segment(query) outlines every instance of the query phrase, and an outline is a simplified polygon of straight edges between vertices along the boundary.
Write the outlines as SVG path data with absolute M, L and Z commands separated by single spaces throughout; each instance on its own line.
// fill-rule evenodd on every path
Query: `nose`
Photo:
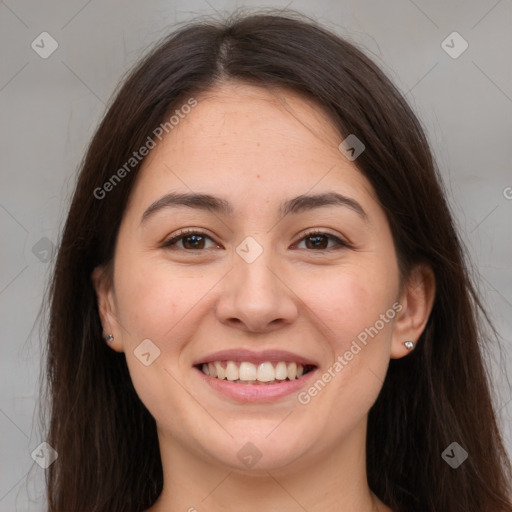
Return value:
M 223 288 L 218 298 L 216 309 L 217 318 L 224 324 L 249 332 L 271 332 L 294 322 L 298 315 L 298 297 L 293 293 L 291 283 L 286 283 L 283 275 L 277 269 L 276 261 L 272 258 L 270 250 L 266 250 L 254 261 L 249 263 L 234 253 L 234 267 L 227 275 L 222 284 Z

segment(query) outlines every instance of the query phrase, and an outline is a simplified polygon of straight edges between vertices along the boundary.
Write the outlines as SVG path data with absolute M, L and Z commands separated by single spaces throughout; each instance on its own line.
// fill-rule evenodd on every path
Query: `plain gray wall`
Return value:
M 424 123 L 444 178 L 459 228 L 478 272 L 481 291 L 503 340 L 503 350 L 491 353 L 490 362 L 496 393 L 496 401 L 508 449 L 512 452 L 512 397 L 504 369 L 512 370 L 512 270 L 511 265 L 512 171 L 512 56 L 512 3 L 507 0 L 456 1 L 392 0 L 384 2 L 336 0 L 255 3 L 251 1 L 177 0 L 114 1 L 88 0 L 59 1 L 9 0 L 0 3 L 0 101 L 2 116 L 0 140 L 1 169 L 0 214 L 2 235 L 0 278 L 1 340 L 0 375 L 0 511 L 43 509 L 42 479 L 45 472 L 32 460 L 31 453 L 43 440 L 37 429 L 36 409 L 40 363 L 40 336 L 35 322 L 51 263 L 51 246 L 57 242 L 80 160 L 104 110 L 104 106 L 121 76 L 153 42 L 169 32 L 175 24 L 199 15 L 230 12 L 236 7 L 291 7 L 310 15 L 337 32 L 364 46 L 404 93 Z M 38 53 L 50 52 L 52 41 L 41 32 L 48 32 L 58 44 L 56 51 L 44 59 Z M 450 36 L 442 48 L 443 41 L 456 30 L 469 45 L 458 58 L 451 58 L 464 48 L 464 40 Z

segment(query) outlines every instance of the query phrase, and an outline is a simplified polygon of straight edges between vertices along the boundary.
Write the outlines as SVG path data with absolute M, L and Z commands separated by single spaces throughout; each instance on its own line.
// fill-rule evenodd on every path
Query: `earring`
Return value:
M 109 335 L 105 335 L 104 338 L 107 343 L 112 343 L 114 339 L 114 336 L 111 334 L 107 334 Z
M 412 350 L 414 348 L 415 344 L 413 341 L 405 341 L 407 342 L 403 342 L 404 346 L 409 350 Z

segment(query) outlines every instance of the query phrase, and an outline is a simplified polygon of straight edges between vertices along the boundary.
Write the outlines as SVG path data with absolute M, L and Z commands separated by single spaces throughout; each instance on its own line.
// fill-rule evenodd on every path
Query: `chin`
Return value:
M 268 428 L 266 421 L 264 428 L 258 429 L 253 426 L 250 431 L 243 427 L 239 429 L 240 435 L 230 429 L 230 433 L 235 437 L 231 438 L 225 433 L 223 440 L 211 440 L 203 444 L 205 452 L 222 466 L 239 473 L 254 475 L 268 476 L 267 472 L 270 472 L 285 468 L 300 460 L 315 442 L 307 443 L 300 428 L 279 432 L 275 431 L 269 434 L 273 430 Z M 276 428 L 275 421 L 272 428 Z M 215 445 L 214 451 L 210 448 Z

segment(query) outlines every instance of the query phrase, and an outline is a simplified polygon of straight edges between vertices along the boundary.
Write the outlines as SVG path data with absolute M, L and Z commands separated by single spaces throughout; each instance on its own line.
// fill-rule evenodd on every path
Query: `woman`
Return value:
M 118 92 L 95 135 L 83 163 L 60 246 L 52 283 L 48 357 L 49 390 L 52 401 L 48 442 L 59 454 L 48 470 L 49 511 L 292 510 L 469 512 L 510 512 L 510 467 L 499 433 L 481 353 L 480 304 L 466 269 L 464 257 L 423 130 L 401 95 L 376 66 L 350 44 L 313 23 L 290 15 L 252 15 L 218 23 L 195 23 L 168 37 L 137 66 Z

